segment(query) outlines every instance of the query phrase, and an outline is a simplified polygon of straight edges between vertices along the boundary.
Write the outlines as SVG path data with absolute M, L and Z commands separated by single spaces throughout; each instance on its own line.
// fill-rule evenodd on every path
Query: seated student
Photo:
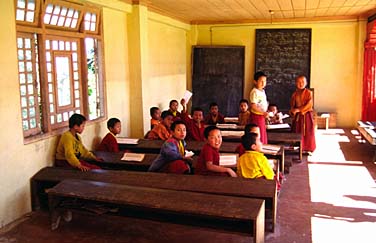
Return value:
M 102 159 L 97 157 L 87 149 L 85 148 L 79 135 L 82 133 L 85 127 L 86 119 L 83 115 L 79 114 L 73 114 L 69 119 L 69 130 L 62 134 L 62 135 L 57 146 L 55 161 L 55 166 L 62 167 L 72 167 L 77 168 L 82 171 L 87 171 L 91 169 L 100 169 L 100 167 L 89 163 L 88 164 L 87 160 L 103 161 Z
M 203 111 L 201 108 L 197 107 L 193 109 L 193 111 L 192 118 L 189 117 L 186 111 L 186 107 L 184 98 L 181 100 L 181 104 L 183 107 L 183 109 L 181 113 L 181 117 L 185 124 L 186 124 L 187 130 L 187 139 L 185 140 L 205 141 L 204 131 L 205 127 L 205 123 L 203 121 Z
M 239 159 L 237 166 L 237 172 L 238 176 L 246 178 L 265 178 L 271 180 L 274 178 L 274 173 L 267 159 L 262 152 L 262 144 L 260 140 L 260 136 L 255 133 L 246 133 L 242 138 L 242 144 L 246 151 Z
M 169 108 L 168 112 L 169 111 L 172 113 L 173 117 L 173 121 L 179 120 L 181 119 L 181 115 L 179 111 L 178 113 L 178 107 L 179 105 L 177 100 L 171 100 L 169 103 Z
M 207 141 L 201 150 L 195 171 L 195 174 L 203 175 L 207 175 L 226 176 L 237 177 L 236 173 L 230 168 L 227 168 L 219 165 L 220 154 L 219 153 L 219 149 L 222 143 L 222 138 L 220 130 L 215 126 L 209 126 L 204 129 L 204 134 Z
M 209 114 L 205 117 L 205 121 L 204 121 L 206 125 L 215 125 L 218 123 L 225 123 L 224 119 L 224 115 L 223 115 L 219 112 L 219 108 L 217 103 L 214 102 L 210 104 L 209 109 Z
M 256 124 L 250 123 L 252 124 L 247 124 L 244 129 L 244 134 L 251 133 L 255 133 L 259 135 L 260 133 L 260 129 Z M 239 155 L 239 157 L 244 154 L 246 150 L 245 149 L 241 143 L 238 147 L 237 145 L 236 151 Z
M 245 125 L 249 124 L 250 120 L 250 111 L 248 109 L 249 103 L 247 99 L 241 99 L 239 103 L 239 108 L 240 110 L 238 118 L 238 125 Z
M 152 130 L 154 126 L 160 123 L 161 117 L 161 112 L 159 108 L 157 107 L 151 107 L 150 109 L 150 113 L 151 119 L 150 122 L 151 128 Z
M 276 104 L 269 104 L 268 109 L 268 111 L 269 115 L 267 120 L 269 124 L 279 124 L 283 123 L 282 118 L 282 113 L 277 111 L 279 110 L 278 109 Z
M 185 156 L 185 148 L 186 144 L 184 140 L 186 135 L 186 127 L 183 121 L 175 121 L 171 126 L 172 134 L 173 134 L 171 138 L 167 139 L 161 148 L 159 156 L 152 163 L 148 170 L 148 171 L 153 172 L 162 172 L 180 174 L 187 174 L 191 171 L 190 167 L 190 163 L 193 158 Z
M 110 132 L 103 138 L 98 148 L 98 151 L 117 152 L 119 152 L 119 147 L 115 136 L 121 132 L 121 123 L 119 119 L 115 118 L 110 118 L 107 122 L 107 128 L 108 128 Z
M 173 116 L 171 112 L 167 111 L 163 111 L 161 115 L 162 120 L 160 121 L 162 122 L 155 126 L 154 127 L 154 128 L 147 133 L 146 137 L 147 139 L 160 140 L 165 140 L 169 139 L 172 135 L 170 128 L 172 123 L 173 123 Z

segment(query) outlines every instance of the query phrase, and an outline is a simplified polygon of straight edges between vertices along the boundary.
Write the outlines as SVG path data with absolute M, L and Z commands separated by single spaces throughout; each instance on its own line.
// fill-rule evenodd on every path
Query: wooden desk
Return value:
M 376 122 L 366 122 L 358 121 L 358 129 L 362 136 L 372 145 L 376 145 Z
M 61 203 L 67 201 L 77 203 L 98 203 L 119 208 L 119 215 L 125 214 L 126 216 L 139 217 L 139 213 L 144 214 L 148 214 L 154 219 L 181 223 L 192 222 L 196 225 L 224 229 L 238 230 L 252 234 L 255 242 L 264 242 L 264 232 L 265 204 L 264 200 L 250 198 L 246 198 L 181 191 L 134 186 L 85 180 L 69 179 L 63 181 L 48 191 L 51 220 L 51 229 L 56 229 L 59 224 L 58 218 L 61 214 L 62 209 Z M 239 228 L 231 227 L 231 224 L 239 224 Z M 63 208 L 75 207 L 67 204 Z
M 268 142 L 271 144 L 277 144 L 286 143 L 297 144 L 299 148 L 299 159 L 302 160 L 302 153 L 301 134 L 295 133 L 275 133 L 269 132 L 267 133 L 268 137 Z
M 128 170 L 139 171 L 147 171 L 153 161 L 157 158 L 158 154 L 152 153 L 144 153 L 145 155 L 143 160 L 141 161 L 129 161 L 121 160 L 124 154 L 124 152 L 120 152 L 116 153 L 112 152 L 96 151 L 93 153 L 98 157 L 102 158 L 105 161 L 98 162 L 94 161 L 90 163 L 94 163 L 104 169 Z
M 74 179 L 89 180 L 128 185 L 166 189 L 181 191 L 190 191 L 213 194 L 226 195 L 241 197 L 257 198 L 265 200 L 265 207 L 272 212 L 272 231 L 274 230 L 276 222 L 277 208 L 277 195 L 276 184 L 274 180 L 258 179 L 249 179 L 211 176 L 191 175 L 181 175 L 161 173 L 106 170 L 93 170 L 86 172 L 66 168 L 56 167 L 47 167 L 42 169 L 31 178 L 31 191 L 32 207 L 34 211 L 41 208 L 46 208 L 46 189 L 50 188 L 62 181 L 66 179 Z

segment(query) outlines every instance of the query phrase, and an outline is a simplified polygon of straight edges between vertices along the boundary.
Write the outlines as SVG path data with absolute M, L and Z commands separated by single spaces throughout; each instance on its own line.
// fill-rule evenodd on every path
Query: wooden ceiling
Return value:
M 150 10 L 178 19 L 187 23 L 196 24 L 232 23 L 276 21 L 305 21 L 367 18 L 376 12 L 376 0 L 132 0 L 133 4 L 142 4 L 147 6 Z M 131 0 L 120 0 L 129 3 Z

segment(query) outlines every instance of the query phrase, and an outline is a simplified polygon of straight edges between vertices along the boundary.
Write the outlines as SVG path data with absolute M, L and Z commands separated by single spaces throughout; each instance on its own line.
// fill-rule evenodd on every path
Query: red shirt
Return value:
M 195 174 L 206 175 L 211 175 L 228 176 L 227 173 L 223 173 L 210 171 L 207 169 L 206 164 L 207 161 L 211 161 L 215 165 L 219 165 L 219 158 L 220 160 L 219 154 L 219 150 L 214 148 L 208 144 L 206 143 L 201 150 L 199 158 L 195 170 Z
M 187 135 L 186 140 L 205 141 L 204 132 L 205 128 L 205 124 L 202 120 L 201 123 L 201 127 L 198 127 L 198 126 L 193 119 L 189 118 L 189 117 L 186 112 L 182 112 L 181 115 L 181 117 L 186 126 L 187 130 Z
M 115 152 L 119 152 L 119 148 L 115 135 L 113 135 L 110 131 L 103 139 L 100 144 L 98 150 L 100 151 Z

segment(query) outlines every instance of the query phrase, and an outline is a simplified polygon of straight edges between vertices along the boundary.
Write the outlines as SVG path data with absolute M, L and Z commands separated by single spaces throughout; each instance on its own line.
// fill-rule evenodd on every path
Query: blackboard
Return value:
M 305 75 L 307 79 L 307 87 L 310 87 L 310 69 L 311 47 L 311 29 L 256 29 L 255 71 L 264 71 L 267 76 L 267 84 L 265 89 L 269 103 L 275 103 L 280 110 L 288 110 L 290 107 L 290 99 L 292 94 L 295 90 L 295 78 L 300 75 Z
M 219 105 L 219 111 L 226 116 L 238 116 L 239 108 L 238 104 L 243 95 L 244 71 L 244 46 L 193 46 L 193 63 L 192 86 L 192 90 L 193 94 L 192 99 L 192 107 L 201 107 L 207 115 L 210 103 L 215 102 Z

